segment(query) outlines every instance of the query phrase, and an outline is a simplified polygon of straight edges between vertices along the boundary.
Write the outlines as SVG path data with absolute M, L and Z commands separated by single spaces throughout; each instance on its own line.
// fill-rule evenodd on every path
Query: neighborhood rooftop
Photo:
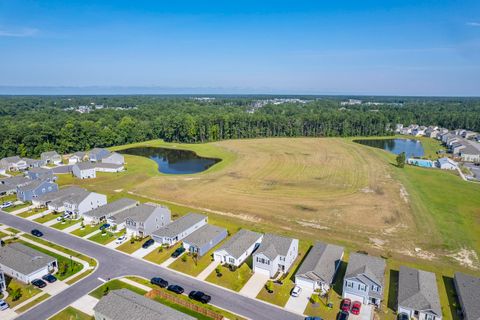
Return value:
M 29 183 L 18 188 L 19 191 L 24 191 L 22 192 L 33 190 L 35 189 L 46 181 L 47 180 L 43 180 L 39 179 L 40 180 L 34 180 Z
M 234 258 L 239 259 L 241 255 L 245 253 L 262 235 L 262 234 L 245 229 L 241 229 L 228 240 L 227 240 L 223 246 L 218 249 L 220 250 L 224 250 Z
M 272 234 L 265 234 L 261 243 L 256 253 L 262 253 L 270 259 L 273 260 L 279 255 L 286 256 L 290 247 L 292 243 L 293 239 Z
M 206 218 L 206 216 L 200 214 L 194 213 L 190 213 L 186 215 L 159 229 L 152 234 L 161 237 L 174 237 L 180 233 L 198 223 Z
M 362 277 L 365 275 L 372 280 L 376 282 L 382 286 L 384 286 L 384 274 L 386 266 L 385 260 L 381 258 L 364 254 L 358 253 L 351 253 L 349 259 L 349 264 L 348 262 L 345 278 L 350 278 L 359 276 Z
M 85 189 L 78 187 L 74 186 L 73 186 L 61 189 L 56 192 L 54 192 L 48 193 L 38 198 L 38 200 L 42 202 L 46 202 L 55 201 L 55 202 L 62 201 L 68 198 L 77 194 L 83 194 L 88 191 Z
M 134 207 L 126 209 L 127 210 L 122 211 L 113 217 L 116 222 L 119 223 L 123 222 L 125 219 L 129 218 L 137 222 L 143 222 L 150 217 L 150 216 L 157 208 L 161 208 L 162 210 L 169 211 L 166 207 L 157 204 L 151 203 L 145 203 Z
M 464 273 L 456 272 L 454 276 L 455 281 L 455 285 L 459 299 L 461 303 L 464 316 L 464 320 L 480 320 L 480 305 L 479 301 L 480 293 L 480 278 L 465 274 Z
M 126 198 L 122 198 L 112 202 L 111 202 L 92 210 L 85 213 L 87 216 L 100 218 L 112 213 L 114 213 L 137 204 L 137 201 L 132 199 Z
M 317 242 L 312 248 L 298 270 L 297 275 L 316 281 L 321 281 L 329 284 L 333 282 L 333 278 L 335 274 L 336 268 L 342 257 L 343 256 L 344 248 L 336 245 L 328 244 Z
M 210 242 L 223 232 L 226 230 L 223 228 L 208 224 L 206 224 L 195 231 L 185 238 L 183 241 L 191 245 L 194 245 L 198 247 L 202 247 Z
M 160 319 L 165 320 L 194 320 L 195 318 L 180 312 L 167 306 L 126 289 L 121 289 L 112 291 L 102 298 L 93 309 L 97 313 L 110 319 L 121 320 L 156 320 Z
M 26 275 L 29 275 L 34 272 L 48 264 L 56 260 L 56 259 L 46 254 L 40 252 L 20 243 L 12 243 L 2 247 L 0 247 L 0 264 L 9 267 L 9 268 Z

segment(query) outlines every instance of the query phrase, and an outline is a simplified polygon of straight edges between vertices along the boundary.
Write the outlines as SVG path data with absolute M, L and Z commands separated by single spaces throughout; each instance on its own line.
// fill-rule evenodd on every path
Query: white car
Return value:
M 116 239 L 116 244 L 120 244 L 124 242 L 127 238 L 127 236 L 125 235 L 124 235 L 120 236 L 120 237 Z
M 296 286 L 292 289 L 291 294 L 291 296 L 294 297 L 298 297 L 300 294 L 302 290 L 301 287 L 297 286 Z
M 7 202 L 5 202 L 0 205 L 1 210 L 2 209 L 11 207 L 13 204 L 13 202 L 9 201 Z
M 0 311 L 1 311 L 5 310 L 9 308 L 9 306 L 4 300 L 0 299 Z

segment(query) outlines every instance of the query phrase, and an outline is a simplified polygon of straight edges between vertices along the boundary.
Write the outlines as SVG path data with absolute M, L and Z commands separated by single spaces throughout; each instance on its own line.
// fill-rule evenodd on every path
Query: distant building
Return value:
M 445 157 L 444 157 L 437 160 L 437 167 L 444 170 L 457 170 L 458 168 L 458 163 L 449 158 Z
M 104 158 L 109 156 L 110 154 L 110 153 L 107 149 L 99 148 L 93 148 L 88 154 L 89 160 L 92 162 L 99 162 Z
M 104 163 L 120 165 L 122 165 L 125 163 L 124 156 L 116 152 L 114 152 L 102 158 L 101 162 Z
M 70 165 L 85 161 L 88 159 L 86 152 L 76 152 L 70 156 L 68 161 Z
M 41 160 L 45 162 L 43 163 L 49 164 L 53 164 L 57 165 L 62 163 L 62 157 L 55 151 L 48 151 L 50 152 L 45 152 L 41 153 Z
M 0 160 L 0 164 L 4 170 L 9 171 L 22 171 L 27 169 L 28 165 L 26 161 L 22 159 L 18 156 L 14 156 L 10 157 L 7 157 Z
M 75 164 L 72 168 L 72 172 L 74 176 L 80 179 L 87 179 L 96 178 L 96 173 L 95 164 L 93 164 L 89 162 L 82 162 Z

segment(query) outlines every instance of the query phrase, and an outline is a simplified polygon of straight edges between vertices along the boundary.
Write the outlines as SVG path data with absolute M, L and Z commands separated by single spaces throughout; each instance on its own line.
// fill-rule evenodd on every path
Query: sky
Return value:
M 48 1 L 0 0 L 0 94 L 16 93 L 83 92 L 107 93 L 111 91 L 131 93 L 238 93 L 391 95 L 480 96 L 480 1 L 413 0 L 291 1 L 186 1 L 121 1 L 75 1 Z

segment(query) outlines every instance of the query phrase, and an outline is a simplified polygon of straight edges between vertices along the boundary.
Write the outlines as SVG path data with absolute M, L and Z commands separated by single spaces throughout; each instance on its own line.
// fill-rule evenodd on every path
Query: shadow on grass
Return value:
M 461 311 L 459 302 L 454 283 L 454 279 L 450 277 L 444 276 L 442 278 L 447 294 L 449 309 L 451 310 L 444 310 L 445 306 L 442 306 L 442 311 L 445 315 L 448 312 L 450 312 L 453 320 L 460 320 L 462 319 L 460 315 Z
M 295 275 L 298 269 L 302 264 L 308 255 L 312 248 L 312 246 L 308 246 L 310 247 L 308 248 L 303 256 L 304 257 L 300 257 L 300 253 L 301 254 L 299 251 L 299 257 L 297 257 L 297 259 L 301 258 L 300 262 L 296 265 L 295 269 L 291 269 L 289 272 L 289 279 L 293 282 L 295 282 Z M 283 277 L 286 278 L 287 278 L 287 276 Z M 294 263 L 295 265 L 295 262 Z
M 335 293 L 336 293 L 340 296 L 342 296 L 343 285 L 343 281 L 346 271 L 347 266 L 347 262 L 343 261 L 340 261 L 340 265 L 336 274 L 334 278 L 334 282 L 333 289 Z
M 398 300 L 397 302 L 398 293 L 399 271 L 395 270 L 390 270 L 390 277 L 388 295 L 387 307 L 391 310 L 395 312 L 397 309 Z

